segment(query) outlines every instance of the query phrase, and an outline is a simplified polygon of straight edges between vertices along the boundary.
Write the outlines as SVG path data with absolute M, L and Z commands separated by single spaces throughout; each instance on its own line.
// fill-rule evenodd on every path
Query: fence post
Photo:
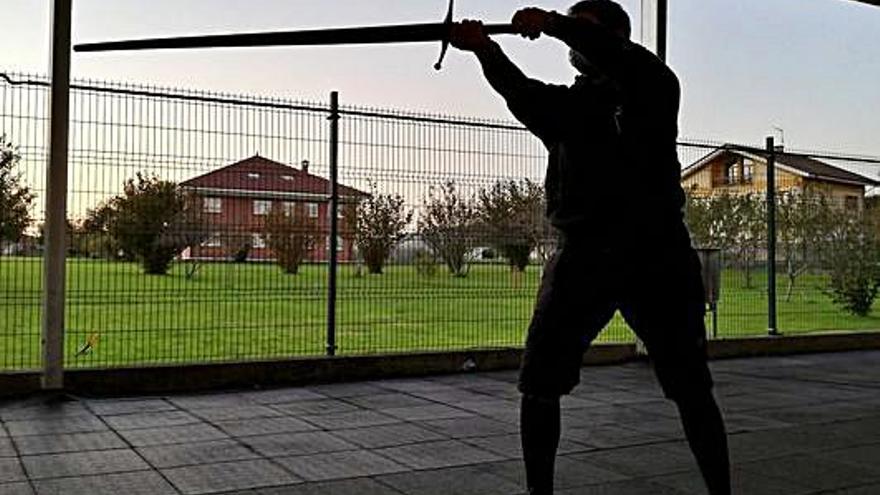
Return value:
M 330 192 L 329 213 L 330 219 L 329 258 L 327 322 L 327 356 L 334 356 L 336 352 L 336 311 L 337 277 L 338 195 L 338 181 L 339 117 L 338 92 L 334 91 L 331 93 L 330 112 Z
M 42 331 L 41 348 L 43 373 L 41 382 L 43 390 L 58 390 L 63 389 L 65 306 L 66 224 L 66 210 L 68 150 L 71 34 L 71 20 L 72 0 L 54 0 L 52 4 L 51 56 L 51 99 L 49 139 L 49 151 L 47 167 L 45 211 L 45 239 L 42 317 Z
M 768 228 L 767 245 L 768 304 L 768 334 L 772 336 L 780 335 L 777 325 L 776 268 L 776 215 L 775 172 L 776 150 L 773 136 L 766 138 L 767 162 L 767 224 Z

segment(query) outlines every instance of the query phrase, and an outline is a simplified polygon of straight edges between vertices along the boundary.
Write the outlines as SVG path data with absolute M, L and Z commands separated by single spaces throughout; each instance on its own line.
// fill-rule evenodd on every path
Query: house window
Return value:
M 295 206 L 296 206 L 294 202 L 284 202 L 283 205 L 283 209 L 285 216 L 290 217 L 290 216 L 294 216 L 295 212 Z
M 726 184 L 738 184 L 740 181 L 740 165 L 737 161 L 727 166 L 726 173 Z
M 316 203 L 307 203 L 308 216 L 311 218 L 317 218 L 318 216 L 318 204 Z
M 857 211 L 859 208 L 859 200 L 858 196 L 847 195 L 845 198 L 845 209 L 848 211 Z
M 214 232 L 211 236 L 201 243 L 201 246 L 206 247 L 222 247 L 222 243 L 220 234 Z
M 290 175 L 282 175 L 281 178 L 282 180 L 287 181 L 293 181 L 294 179 L 294 177 Z
M 742 172 L 743 178 L 743 182 L 747 183 L 751 183 L 753 179 L 754 169 L 754 164 L 753 160 L 749 159 L 744 159 L 742 165 L 743 169 Z
M 343 215 L 344 209 L 340 207 L 338 207 L 337 212 L 337 218 L 339 219 L 343 219 L 344 217 L 344 213 Z
M 253 205 L 253 214 L 258 216 L 267 215 L 270 211 L 272 206 L 272 202 L 267 200 L 254 200 Z
M 256 249 L 262 249 L 266 247 L 266 243 L 264 238 L 261 234 L 257 233 L 252 233 L 252 247 Z
M 337 242 L 336 251 L 339 252 L 343 251 L 343 239 L 341 236 L 337 236 Z M 328 250 L 330 249 L 330 238 L 328 235 L 326 238 L 326 245 L 325 249 Z
M 222 199 L 215 197 L 208 197 L 204 198 L 203 205 L 203 211 L 206 213 L 222 213 Z
M 252 173 L 248 173 L 247 176 L 250 180 L 251 179 L 255 180 L 260 178 L 260 174 L 259 173 L 251 172 Z

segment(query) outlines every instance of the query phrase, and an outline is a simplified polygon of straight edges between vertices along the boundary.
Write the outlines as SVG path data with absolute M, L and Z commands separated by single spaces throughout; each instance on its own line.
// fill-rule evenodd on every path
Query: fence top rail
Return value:
M 184 101 L 247 106 L 313 112 L 331 114 L 330 104 L 302 102 L 277 98 L 237 95 L 195 90 L 170 90 L 166 88 L 121 83 L 90 81 L 75 81 L 70 87 L 74 90 L 120 95 L 170 99 Z M 514 122 L 488 119 L 447 116 L 397 110 L 381 110 L 351 105 L 343 105 L 338 112 L 343 115 L 436 124 L 504 130 L 526 131 L 525 127 Z M 0 72 L 0 78 L 12 86 L 30 86 L 47 88 L 51 85 L 46 78 L 41 76 L 34 77 L 20 74 Z
M 330 104 L 307 102 L 260 96 L 238 95 L 198 90 L 172 90 L 168 88 L 127 83 L 86 80 L 79 80 L 71 84 L 71 89 L 101 93 L 177 100 L 182 101 L 249 106 L 331 114 Z M 341 107 L 339 111 L 341 115 L 434 124 L 501 130 L 526 131 L 525 127 L 515 122 L 471 117 L 456 117 L 438 114 L 431 114 L 398 110 L 385 110 L 350 105 Z M 880 164 L 880 157 L 867 155 L 799 150 L 784 150 L 785 155 L 863 163 Z M 678 141 L 679 146 L 704 149 L 712 151 L 723 148 L 755 153 L 766 153 L 766 148 L 746 145 L 683 138 Z M 31 86 L 48 88 L 50 84 L 46 76 L 0 72 L 0 78 L 12 86 Z
M 835 160 L 875 164 L 880 165 L 880 157 L 867 155 L 853 154 L 792 149 L 777 150 L 777 154 L 783 154 L 787 156 L 794 156 L 821 159 Z M 720 149 L 734 150 L 758 154 L 763 154 L 767 153 L 767 148 L 740 144 L 713 142 L 689 139 L 682 139 L 677 142 L 679 146 L 709 150 L 711 152 Z

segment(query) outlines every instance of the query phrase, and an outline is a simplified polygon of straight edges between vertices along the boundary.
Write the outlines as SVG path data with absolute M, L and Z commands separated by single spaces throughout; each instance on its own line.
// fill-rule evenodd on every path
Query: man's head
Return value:
M 602 26 L 622 38 L 628 40 L 631 34 L 631 23 L 629 17 L 620 5 L 612 0 L 582 0 L 571 6 L 568 15 L 587 19 Z M 595 74 L 595 68 L 586 57 L 574 50 L 570 50 L 569 58 L 572 65 L 583 74 Z
M 568 13 L 570 16 L 587 18 L 601 25 L 610 31 L 628 40 L 631 35 L 631 24 L 629 16 L 619 4 L 612 0 L 582 0 L 570 7 Z

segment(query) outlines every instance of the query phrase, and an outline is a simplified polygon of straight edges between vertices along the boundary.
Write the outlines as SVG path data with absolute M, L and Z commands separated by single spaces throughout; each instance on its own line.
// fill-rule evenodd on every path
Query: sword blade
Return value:
M 441 41 L 448 39 L 451 25 L 447 23 L 428 23 L 422 24 L 391 25 L 276 32 L 229 34 L 126 40 L 78 44 L 73 49 L 78 52 L 124 51 L 136 50 L 213 48 L 224 47 L 299 46 L 343 45 L 348 44 L 378 44 Z M 491 24 L 485 26 L 487 34 L 512 34 L 517 33 L 511 24 Z

